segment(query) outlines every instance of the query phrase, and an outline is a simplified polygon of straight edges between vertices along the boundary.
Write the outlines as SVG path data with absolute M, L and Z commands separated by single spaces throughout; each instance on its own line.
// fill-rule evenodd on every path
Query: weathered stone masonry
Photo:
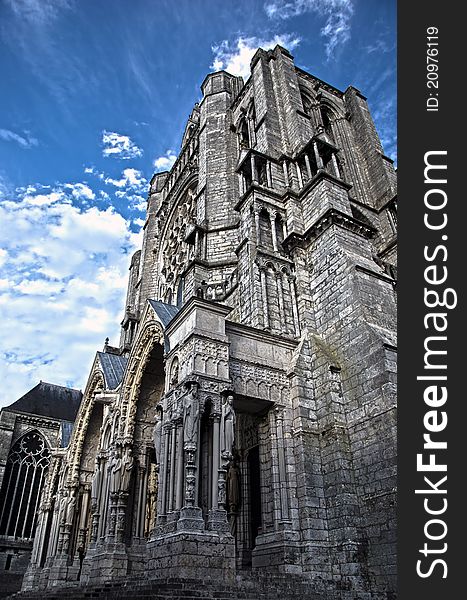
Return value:
M 396 401 L 395 396 L 395 273 L 396 182 L 392 162 L 384 154 L 363 95 L 352 86 L 343 92 L 297 68 L 287 50 L 278 46 L 272 51 L 258 50 L 251 63 L 251 77 L 246 82 L 223 71 L 208 75 L 202 85 L 203 98 L 189 117 L 179 156 L 170 172 L 155 174 L 151 182 L 142 250 L 133 256 L 119 349 L 107 346 L 96 357 L 69 448 L 59 470 L 51 468 L 38 530 L 49 534 L 39 536 L 23 588 L 59 586 L 66 582 L 95 583 L 143 573 L 146 578 L 180 577 L 233 580 L 238 573 L 287 573 L 348 598 L 389 598 L 395 594 Z

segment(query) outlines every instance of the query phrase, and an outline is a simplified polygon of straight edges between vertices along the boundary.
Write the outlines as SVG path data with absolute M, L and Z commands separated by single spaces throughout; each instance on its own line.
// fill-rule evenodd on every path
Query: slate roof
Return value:
M 108 390 L 114 390 L 122 381 L 128 360 L 126 357 L 107 352 L 97 352 L 98 357 L 103 371 L 106 387 Z
M 20 412 L 44 416 L 54 418 L 58 420 L 74 421 L 83 396 L 81 391 L 62 386 L 41 381 L 41 382 L 12 404 L 5 408 L 16 412 Z
M 165 303 L 161 301 L 156 301 L 149 298 L 149 302 L 159 318 L 164 328 L 168 325 L 168 324 L 176 315 L 179 311 L 179 307 L 169 304 Z

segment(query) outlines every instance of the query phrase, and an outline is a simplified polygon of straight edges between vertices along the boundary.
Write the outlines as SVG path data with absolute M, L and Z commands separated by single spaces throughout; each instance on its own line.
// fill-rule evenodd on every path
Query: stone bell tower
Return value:
M 59 546 L 43 542 L 28 578 L 44 586 L 57 585 L 57 580 L 76 580 L 80 536 L 80 582 L 91 584 L 131 575 L 154 579 L 173 577 L 234 582 L 237 574 L 259 582 L 263 573 L 272 578 L 287 574 L 317 590 L 341 598 L 386 598 L 395 591 L 395 497 L 396 476 L 395 355 L 396 201 L 393 163 L 384 154 L 363 95 L 352 86 L 343 92 L 296 67 L 289 52 L 279 46 L 270 51 L 258 50 L 251 63 L 251 76 L 246 82 L 223 71 L 209 74 L 201 85 L 203 96 L 188 119 L 179 155 L 170 172 L 155 174 L 151 181 L 142 249 L 132 258 L 120 347 L 97 354 L 61 477 L 48 485 L 57 498 L 74 497 L 76 514 L 68 519 L 67 540 Z

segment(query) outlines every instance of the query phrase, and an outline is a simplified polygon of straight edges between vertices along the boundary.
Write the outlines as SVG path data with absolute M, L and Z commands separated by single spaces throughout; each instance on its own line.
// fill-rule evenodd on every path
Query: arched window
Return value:
M 307 92 L 301 88 L 300 89 L 300 93 L 303 107 L 303 111 L 308 115 L 312 115 L 312 109 L 313 101 L 311 97 L 308 92 Z
M 0 497 L 0 535 L 12 536 L 18 538 L 31 538 L 34 531 L 36 516 L 46 472 L 50 462 L 50 453 L 44 438 L 38 431 L 34 430 L 27 433 L 17 440 L 11 449 L 7 461 Z
M 321 106 L 320 109 L 323 124 L 325 133 L 328 138 L 330 142 L 334 143 L 334 136 L 332 128 L 332 115 L 329 109 L 325 106 Z
M 240 148 L 242 149 L 249 148 L 250 146 L 250 142 L 249 129 L 248 124 L 246 118 L 243 118 L 239 126 Z
M 264 208 L 260 213 L 260 218 L 259 222 L 260 228 L 259 242 L 262 247 L 271 250 L 273 247 L 271 227 L 271 220 L 267 211 Z

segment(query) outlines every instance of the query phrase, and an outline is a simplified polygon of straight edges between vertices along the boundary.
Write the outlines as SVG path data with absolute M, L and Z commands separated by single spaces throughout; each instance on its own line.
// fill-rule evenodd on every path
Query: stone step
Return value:
M 117 582 L 89 587 L 67 587 L 44 590 L 34 590 L 17 594 L 10 598 L 17 600 L 84 600 L 96 598 L 103 600 L 136 600 L 148 598 L 155 600 L 310 600 L 331 600 L 338 597 L 333 594 L 327 594 L 323 595 L 312 590 L 311 583 L 304 583 L 302 579 L 292 576 L 273 576 L 257 577 L 253 575 L 238 577 L 235 583 L 216 582 L 211 580 L 203 581 L 176 579 L 145 581 L 134 579 L 121 580 Z

